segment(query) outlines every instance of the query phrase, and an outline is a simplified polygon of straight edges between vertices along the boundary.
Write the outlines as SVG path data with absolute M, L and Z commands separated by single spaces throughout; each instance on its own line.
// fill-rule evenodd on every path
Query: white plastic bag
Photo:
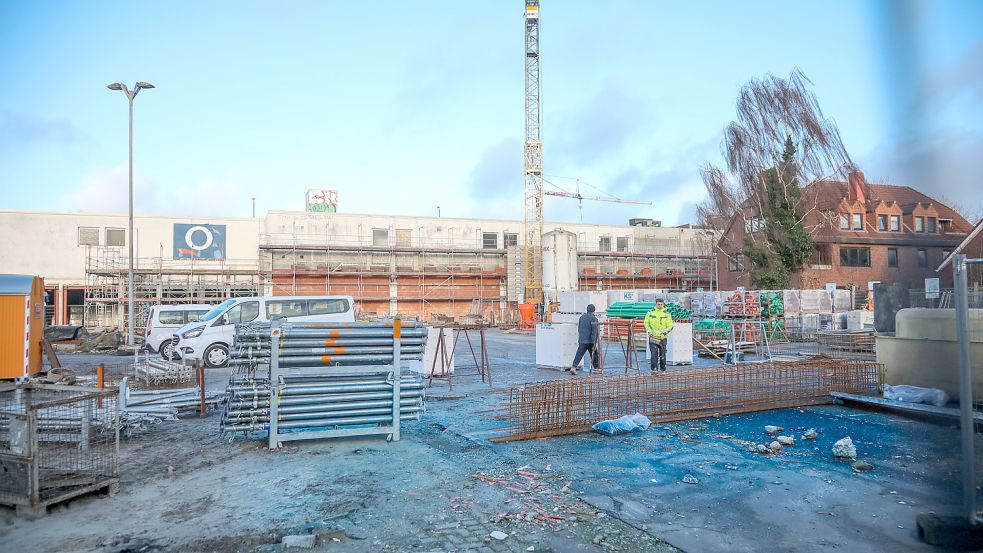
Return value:
M 634 415 L 628 415 L 612 420 L 606 420 L 595 424 L 592 429 L 604 435 L 612 436 L 636 431 L 645 430 L 652 424 L 646 416 L 637 413 Z
M 950 398 L 942 389 L 925 388 L 908 385 L 899 385 L 893 386 L 884 384 L 884 398 L 886 399 L 914 403 L 923 403 L 941 407 L 948 403 Z

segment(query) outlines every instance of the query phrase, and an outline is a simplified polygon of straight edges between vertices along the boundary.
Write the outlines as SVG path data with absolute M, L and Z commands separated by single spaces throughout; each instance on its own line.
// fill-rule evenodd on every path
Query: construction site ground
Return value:
M 613 437 L 590 433 L 530 441 L 490 443 L 503 424 L 490 410 L 506 399 L 473 377 L 461 376 L 450 391 L 446 382 L 435 383 L 422 422 L 406 423 L 399 443 L 373 438 L 293 443 L 279 452 L 270 452 L 262 438 L 229 440 L 219 434 L 218 413 L 163 423 L 121 441 L 122 486 L 117 495 L 82 497 L 54 507 L 41 519 L 18 518 L 12 509 L 0 508 L 0 550 L 29 552 L 280 551 L 283 535 L 317 533 L 316 551 L 482 551 L 682 551 L 699 552 L 770 551 L 937 551 L 918 540 L 915 519 L 918 513 L 955 514 L 959 506 L 959 438 L 954 424 L 939 424 L 831 405 L 654 425 L 645 432 Z M 534 335 L 488 331 L 495 391 L 529 381 L 575 377 L 559 371 L 536 369 Z M 749 452 L 743 441 L 769 442 L 764 425 L 778 425 L 797 438 L 796 444 L 770 456 Z M 872 470 L 859 473 L 830 454 L 834 441 L 849 435 Z M 84 373 L 99 362 L 120 363 L 119 356 L 62 355 L 63 364 Z M 229 370 L 208 370 L 207 388 L 224 390 Z M 459 373 L 469 359 L 466 343 L 458 347 Z M 819 431 L 816 441 L 797 439 L 810 427 Z M 495 530 L 508 535 L 501 540 L 490 537 Z

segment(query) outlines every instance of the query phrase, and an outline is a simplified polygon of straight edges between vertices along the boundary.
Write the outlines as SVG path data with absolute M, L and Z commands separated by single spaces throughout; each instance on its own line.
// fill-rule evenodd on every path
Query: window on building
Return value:
M 618 252 L 628 252 L 628 244 L 629 242 L 628 237 L 617 237 L 616 244 Z
M 939 224 L 939 231 L 944 234 L 948 232 L 952 223 L 952 219 L 940 218 L 938 222 Z
M 853 230 L 863 230 L 863 214 L 852 214 L 853 224 Z
M 850 214 L 844 213 L 840 213 L 840 230 L 850 230 Z
M 602 236 L 599 240 L 599 251 L 606 252 L 611 252 L 611 237 L 607 236 Z
M 891 215 L 890 218 L 890 230 L 893 232 L 900 232 L 900 215 Z
M 85 245 L 98 246 L 99 244 L 99 228 L 89 227 L 78 227 L 78 245 L 81 246 Z
M 877 230 L 882 232 L 888 230 L 888 215 L 877 215 Z
M 923 232 L 925 231 L 924 224 L 924 217 L 914 217 L 915 232 Z
M 758 232 L 765 229 L 765 220 L 760 217 L 753 217 L 745 220 L 745 232 L 748 233 Z
M 832 265 L 830 249 L 829 245 L 814 245 L 812 264 L 815 265 L 827 266 Z
M 378 247 L 389 247 L 389 229 L 372 229 L 372 245 Z
M 919 248 L 917 251 L 918 263 L 918 268 L 928 268 L 928 259 L 927 250 L 923 248 Z
M 898 248 L 887 248 L 887 261 L 888 267 L 893 268 L 899 267 L 898 256 Z
M 927 220 L 928 225 L 927 226 L 927 231 L 930 233 L 937 233 L 937 218 L 933 217 L 928 217 Z
M 951 249 L 943 249 L 942 252 L 942 256 L 943 260 L 947 258 L 951 255 L 952 251 Z
M 412 238 L 411 237 L 412 232 L 411 229 L 395 229 L 395 245 L 398 247 L 410 247 Z
M 504 247 L 517 246 L 518 244 L 518 233 L 504 233 Z
M 482 234 L 482 249 L 498 249 L 498 234 L 493 232 L 486 232 Z
M 318 315 L 344 313 L 349 309 L 348 301 L 344 299 L 320 299 L 318 300 L 308 300 L 309 312 L 310 315 Z
M 118 246 L 120 247 L 125 246 L 125 229 L 113 228 L 106 228 L 106 246 Z
M 741 254 L 737 254 L 732 256 L 728 256 L 728 270 L 731 272 L 736 272 L 742 270 L 740 262 Z
M 850 267 L 870 267 L 870 248 L 856 248 L 840 247 L 840 265 Z

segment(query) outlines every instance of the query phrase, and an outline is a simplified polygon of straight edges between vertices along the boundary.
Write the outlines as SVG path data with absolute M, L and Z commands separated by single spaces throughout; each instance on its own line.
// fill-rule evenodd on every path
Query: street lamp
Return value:
M 441 211 L 439 210 L 441 210 L 440 206 L 436 206 L 438 218 L 440 218 L 441 214 L 440 216 Z
M 109 90 L 121 90 L 127 97 L 129 104 L 129 233 L 128 247 L 129 251 L 128 260 L 128 321 L 127 325 L 128 345 L 135 350 L 134 307 L 134 228 L 133 201 L 133 101 L 141 89 L 149 89 L 156 88 L 152 84 L 142 81 L 135 83 L 132 90 L 128 89 L 126 85 L 116 82 L 108 85 Z

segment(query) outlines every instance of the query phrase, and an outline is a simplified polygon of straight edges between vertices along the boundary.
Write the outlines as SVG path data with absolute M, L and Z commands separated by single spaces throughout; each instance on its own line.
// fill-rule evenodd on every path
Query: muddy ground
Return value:
M 269 452 L 263 439 L 220 436 L 217 413 L 167 422 L 121 441 L 122 486 L 117 495 L 82 497 L 51 508 L 47 516 L 34 521 L 16 517 L 12 509 L 0 508 L 0 551 L 63 552 L 219 551 L 246 552 L 279 551 L 282 535 L 317 533 L 316 551 L 776 551 L 937 551 L 918 541 L 914 517 L 921 512 L 953 513 L 959 508 L 958 433 L 955 427 L 833 406 L 792 409 L 660 425 L 642 433 L 616 437 L 587 434 L 523 442 L 489 443 L 503 424 L 488 411 L 505 399 L 498 391 L 523 382 L 571 376 L 534 367 L 534 336 L 490 331 L 489 348 L 495 385 L 492 390 L 476 377 L 459 377 L 451 391 L 445 382 L 435 383 L 422 422 L 406 423 L 399 443 L 373 438 L 294 443 L 279 452 Z M 764 424 L 778 425 L 799 437 L 807 427 L 819 430 L 816 441 L 800 441 L 774 457 L 748 452 L 743 441 L 765 441 Z M 849 434 L 873 470 L 859 474 L 829 453 L 834 441 Z M 118 357 L 62 354 L 63 362 L 82 371 L 98 362 L 120 362 Z M 207 374 L 207 388 L 223 390 L 229 371 L 215 369 Z M 496 530 L 509 535 L 501 541 L 488 536 Z M 466 344 L 458 352 L 460 364 L 465 362 Z

